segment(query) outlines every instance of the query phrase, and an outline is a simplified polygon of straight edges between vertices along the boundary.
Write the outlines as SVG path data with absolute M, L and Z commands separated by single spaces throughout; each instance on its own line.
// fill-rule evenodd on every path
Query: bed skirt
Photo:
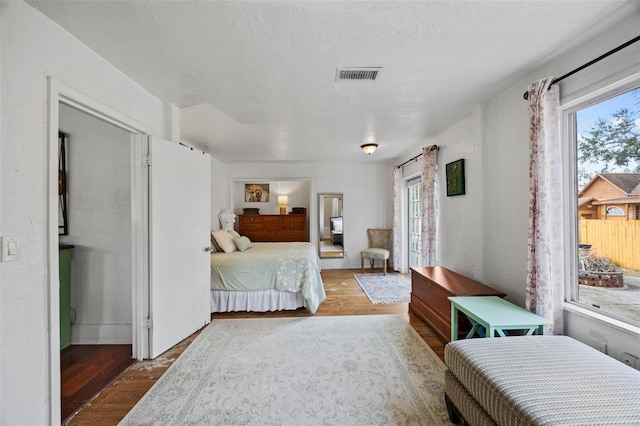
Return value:
M 295 310 L 301 307 L 305 307 L 305 302 L 301 292 L 295 293 L 270 289 L 272 290 L 250 291 L 235 291 L 211 290 L 211 312 L 227 312 L 244 311 L 261 312 L 287 310 Z

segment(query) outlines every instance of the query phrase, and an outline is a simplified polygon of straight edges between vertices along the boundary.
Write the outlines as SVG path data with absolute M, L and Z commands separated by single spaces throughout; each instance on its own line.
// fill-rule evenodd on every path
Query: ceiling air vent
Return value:
M 336 81 L 349 80 L 376 80 L 381 72 L 383 68 L 381 67 L 353 67 L 351 68 L 337 68 L 336 73 Z

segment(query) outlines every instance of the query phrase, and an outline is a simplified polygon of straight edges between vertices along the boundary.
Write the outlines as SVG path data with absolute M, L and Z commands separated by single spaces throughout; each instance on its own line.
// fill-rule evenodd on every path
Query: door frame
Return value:
M 131 142 L 132 254 L 132 354 L 137 359 L 144 359 L 146 347 L 145 327 L 142 320 L 148 300 L 148 207 L 146 198 L 148 183 L 144 171 L 144 151 L 143 142 L 150 133 L 149 127 L 123 114 L 103 103 L 71 87 L 48 75 L 48 114 L 47 119 L 48 135 L 46 144 L 48 153 L 46 168 L 47 235 L 45 242 L 45 250 L 47 262 L 48 334 L 49 386 L 50 424 L 59 424 L 61 415 L 61 394 L 59 302 L 58 219 L 58 152 L 59 106 L 62 103 L 129 132 L 131 136 Z

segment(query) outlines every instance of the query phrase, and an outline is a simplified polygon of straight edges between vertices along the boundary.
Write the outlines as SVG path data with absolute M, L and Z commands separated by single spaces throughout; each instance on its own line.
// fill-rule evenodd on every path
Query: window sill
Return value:
M 639 336 L 640 336 L 640 327 L 611 317 L 594 311 L 581 306 L 574 302 L 564 302 L 564 310 L 570 312 L 597 320 L 607 324 L 619 330 Z

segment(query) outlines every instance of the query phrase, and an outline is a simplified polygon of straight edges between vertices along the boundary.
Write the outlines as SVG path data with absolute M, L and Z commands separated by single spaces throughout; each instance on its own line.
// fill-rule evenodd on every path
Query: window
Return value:
M 640 326 L 640 248 L 637 243 L 640 239 L 640 107 L 640 84 L 630 90 L 613 93 L 605 99 L 601 96 L 596 100 L 583 104 L 569 112 L 569 125 L 572 130 L 572 146 L 576 147 L 577 214 L 572 220 L 576 225 L 577 280 L 573 285 L 569 299 L 605 315 Z
M 611 207 L 608 207 L 607 210 L 607 216 L 623 216 L 625 215 L 623 210 L 619 207 L 615 206 Z

